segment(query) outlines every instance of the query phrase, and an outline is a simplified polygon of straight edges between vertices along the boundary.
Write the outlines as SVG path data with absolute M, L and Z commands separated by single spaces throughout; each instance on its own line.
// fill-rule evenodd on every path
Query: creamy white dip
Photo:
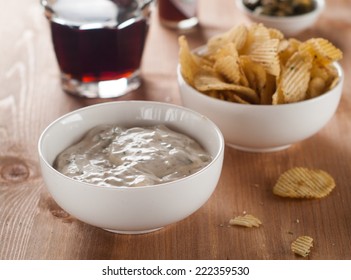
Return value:
M 100 125 L 90 130 L 80 141 L 59 154 L 54 163 L 54 167 L 60 172 L 74 179 L 103 186 L 109 186 L 109 185 L 126 187 L 151 185 L 163 183 L 185 177 L 196 172 L 208 164 L 211 160 L 210 154 L 203 149 L 196 141 L 185 135 L 174 131 L 163 125 L 159 125 L 150 127 L 140 127 L 126 128 L 113 125 Z

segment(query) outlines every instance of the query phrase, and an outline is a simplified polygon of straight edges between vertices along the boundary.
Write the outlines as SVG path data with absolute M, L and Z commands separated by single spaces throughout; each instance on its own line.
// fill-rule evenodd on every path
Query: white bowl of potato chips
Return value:
M 326 125 L 335 113 L 341 98 L 344 77 L 342 68 L 338 62 L 342 57 L 342 52 L 327 40 L 320 38 L 311 39 L 301 42 L 293 38 L 287 39 L 278 30 L 267 28 L 261 24 L 256 24 L 249 26 L 239 25 L 224 33 L 217 35 L 209 40 L 206 45 L 191 52 L 185 36 L 179 37 L 180 49 L 179 55 L 178 78 L 179 88 L 183 105 L 199 112 L 213 120 L 222 131 L 227 145 L 246 151 L 261 152 L 280 150 L 288 147 L 313 135 Z
M 295 35 L 312 26 L 317 20 L 325 6 L 325 0 L 306 0 L 302 1 L 298 0 L 285 0 L 287 1 L 271 0 L 236 0 L 237 7 L 253 22 L 262 23 L 268 27 L 277 28 L 283 32 L 287 36 Z

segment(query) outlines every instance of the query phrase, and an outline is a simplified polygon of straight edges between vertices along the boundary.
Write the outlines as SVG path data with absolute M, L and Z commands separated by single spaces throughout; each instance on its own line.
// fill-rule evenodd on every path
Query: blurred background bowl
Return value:
M 91 225 L 110 231 L 120 233 L 146 233 L 176 222 L 185 218 L 200 208 L 209 198 L 215 189 L 220 176 L 222 166 L 224 150 L 224 142 L 222 134 L 216 125 L 206 117 L 189 109 L 179 106 L 163 103 L 147 101 L 120 101 L 118 102 L 108 102 L 90 106 L 69 113 L 52 122 L 41 134 L 38 145 L 39 155 L 42 174 L 47 188 L 58 205 L 70 214 L 80 220 Z M 90 129 L 98 124 L 116 124 L 127 127 L 136 126 L 146 126 L 160 124 L 164 124 L 171 129 L 181 132 L 197 140 L 213 157 L 212 161 L 205 167 L 199 171 L 187 177 L 171 182 L 156 185 L 140 187 L 104 187 L 77 181 L 62 174 L 53 168 L 53 163 L 58 154 L 66 148 L 76 142 Z
M 244 5 L 243 0 L 235 0 L 236 4 L 240 11 L 248 17 L 251 21 L 264 24 L 267 27 L 275 28 L 283 32 L 285 36 L 290 36 L 295 35 L 313 26 L 324 9 L 325 7 L 325 0 L 314 0 L 315 4 L 315 9 L 310 12 L 304 14 L 292 16 L 274 16 L 264 15 L 256 13 Z
M 327 92 L 317 97 L 294 103 L 275 105 L 256 105 L 235 103 L 214 98 L 201 93 L 185 82 L 181 74 L 180 66 L 178 66 L 177 72 L 179 88 L 183 105 L 199 112 L 205 115 L 215 122 L 221 130 L 225 138 L 226 144 L 237 149 L 252 152 L 267 152 L 281 150 L 286 148 L 313 135 L 323 128 L 332 117 L 337 109 L 341 96 L 344 77 L 342 68 L 339 63 L 334 63 L 339 75 L 339 80 L 336 86 Z

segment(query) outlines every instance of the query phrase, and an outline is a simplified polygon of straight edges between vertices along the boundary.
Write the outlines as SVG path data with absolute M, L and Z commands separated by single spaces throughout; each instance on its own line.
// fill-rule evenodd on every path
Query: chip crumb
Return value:
M 259 227 L 262 223 L 259 219 L 254 216 L 249 214 L 246 214 L 242 216 L 237 216 L 231 219 L 230 218 L 229 225 L 233 226 L 237 226 L 252 227 Z
M 294 253 L 303 257 L 307 257 L 309 255 L 310 251 L 310 250 L 313 246 L 313 238 L 309 236 L 299 236 L 291 245 L 291 249 Z

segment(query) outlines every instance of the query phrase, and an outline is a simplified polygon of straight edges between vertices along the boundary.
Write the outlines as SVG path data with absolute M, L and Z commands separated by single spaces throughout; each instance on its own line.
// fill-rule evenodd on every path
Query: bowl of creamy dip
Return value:
M 151 232 L 186 218 L 205 204 L 213 192 L 219 180 L 223 162 L 224 144 L 222 133 L 213 122 L 201 114 L 181 106 L 151 101 L 117 101 L 88 106 L 71 112 L 55 120 L 42 132 L 38 144 L 38 149 L 43 179 L 51 195 L 62 209 L 83 222 L 116 233 L 134 234 Z

